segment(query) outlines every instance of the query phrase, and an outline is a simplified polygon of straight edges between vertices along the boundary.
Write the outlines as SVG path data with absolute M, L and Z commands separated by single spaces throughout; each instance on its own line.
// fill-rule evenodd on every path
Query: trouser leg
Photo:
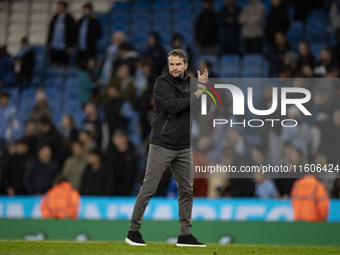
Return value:
M 191 233 L 191 219 L 193 199 L 193 180 L 192 157 L 192 153 L 190 148 L 178 151 L 177 155 L 175 159 L 172 163 L 172 172 L 177 184 L 178 191 L 179 195 L 178 199 L 179 213 L 179 219 L 181 227 L 180 231 L 180 235 L 187 235 Z
M 142 222 L 144 213 L 149 201 L 155 193 L 164 172 L 176 156 L 176 151 L 174 150 L 167 149 L 163 147 L 151 144 L 150 145 L 148 156 L 147 165 L 146 171 L 142 186 L 137 197 L 133 211 L 130 228 L 131 231 L 140 231 L 140 226 Z

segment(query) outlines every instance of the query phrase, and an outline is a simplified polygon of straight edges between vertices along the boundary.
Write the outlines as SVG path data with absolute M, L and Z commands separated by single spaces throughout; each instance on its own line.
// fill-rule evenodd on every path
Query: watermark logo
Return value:
M 249 112 L 257 116 L 269 116 L 278 110 L 278 107 L 280 107 L 281 116 L 286 116 L 288 107 L 295 106 L 300 112 L 306 116 L 310 116 L 312 115 L 304 105 L 309 102 L 311 98 L 311 94 L 308 89 L 295 87 L 284 87 L 280 88 L 276 87 L 271 88 L 272 103 L 269 109 L 257 109 L 254 105 L 254 87 L 247 87 L 247 99 L 242 91 L 238 86 L 230 84 L 215 84 L 213 88 L 211 85 L 201 83 L 211 90 L 219 100 L 221 106 L 223 106 L 221 98 L 215 89 L 226 89 L 231 93 L 232 99 L 232 114 L 236 116 L 245 116 L 245 105 L 247 105 Z M 217 107 L 216 100 L 211 92 L 206 89 L 202 89 L 207 93 L 201 96 L 201 115 L 207 115 L 208 107 L 207 101 L 207 94 L 212 98 L 212 99 Z M 275 121 L 281 121 L 282 126 L 285 126 L 285 122 L 291 122 L 294 124 L 288 126 L 292 127 L 298 124 L 297 120 L 293 119 L 282 120 L 276 119 L 265 119 L 265 121 L 271 122 L 273 127 Z M 249 121 L 252 123 L 247 126 L 251 127 L 261 127 L 265 124 L 263 119 L 254 119 Z M 230 121 L 226 119 L 213 119 L 213 127 L 219 124 L 226 124 Z M 246 126 L 246 120 L 240 123 Z M 290 96 L 294 94 L 294 98 Z M 280 99 L 280 105 L 278 104 Z

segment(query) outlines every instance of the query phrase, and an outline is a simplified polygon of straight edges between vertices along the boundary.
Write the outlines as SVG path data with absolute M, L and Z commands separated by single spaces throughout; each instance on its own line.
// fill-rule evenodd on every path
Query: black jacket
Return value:
M 38 136 L 37 143 L 36 147 L 39 148 L 43 146 L 47 146 L 51 147 L 52 151 L 52 155 L 53 159 L 59 163 L 61 166 L 66 156 L 66 151 L 64 146 L 63 143 L 62 137 L 58 131 L 53 125 L 51 129 L 51 130 L 46 133 L 42 133 Z
M 110 171 L 113 176 L 112 180 L 114 184 L 113 193 L 109 195 L 124 196 L 131 196 L 138 168 L 138 158 L 135 147 L 130 143 L 129 144 L 127 151 L 123 152 L 119 152 L 112 142 L 110 143 L 108 151 L 106 155 L 106 161 L 107 167 Z
M 67 47 L 73 47 L 75 42 L 76 35 L 75 26 L 75 22 L 72 16 L 68 14 L 65 14 L 65 33 L 64 37 Z M 54 28 L 55 23 L 58 16 L 58 14 L 56 14 L 52 19 L 49 25 L 48 37 L 48 41 L 47 44 L 50 45 L 52 39 Z
M 30 48 L 21 58 L 21 69 L 19 73 L 18 74 L 19 78 L 31 80 L 33 74 L 35 62 L 35 54 L 33 50 L 31 49 Z
M 213 11 L 207 10 L 202 11 L 196 20 L 195 27 L 195 40 L 205 46 L 211 45 L 217 43 L 217 36 L 218 32 L 217 17 L 216 13 Z
M 151 143 L 157 145 L 170 149 L 174 149 L 176 150 L 188 148 L 190 147 L 190 103 L 199 102 L 197 96 L 193 92 L 197 88 L 190 88 L 190 82 L 189 77 L 185 74 L 184 78 L 175 78 L 169 73 L 168 69 L 164 69 L 162 75 L 156 80 L 153 92 L 155 104 L 154 111 L 154 116 L 151 124 L 152 128 L 151 135 Z
M 283 6 L 279 6 L 281 7 L 272 8 L 272 9 L 267 17 L 266 25 L 266 35 L 269 41 L 273 44 L 274 44 L 275 40 L 275 35 L 277 32 L 281 32 L 285 34 L 288 29 L 290 25 L 290 20 L 289 15 L 287 9 Z
M 98 40 L 101 38 L 102 34 L 102 30 L 99 22 L 95 15 L 91 15 L 89 18 L 88 28 L 87 35 L 87 50 L 91 53 L 95 53 L 96 45 L 97 40 Z M 77 34 L 76 32 L 77 39 L 77 43 L 79 43 L 79 34 L 82 22 L 84 21 L 85 17 L 83 17 L 78 21 L 77 26 Z
M 53 184 L 54 179 L 59 172 L 60 170 L 57 163 L 53 161 L 46 165 L 41 163 L 39 160 L 34 160 L 28 164 L 28 167 L 24 174 L 24 182 L 28 193 L 33 195 L 36 194 L 43 194 L 54 185 Z
M 80 192 L 81 195 L 92 196 L 102 196 L 100 195 L 107 196 L 112 194 L 113 185 L 112 187 L 112 175 L 105 165 L 103 165 L 98 169 L 97 170 L 93 169 L 91 165 L 89 163 L 86 167 L 82 176 L 82 182 Z

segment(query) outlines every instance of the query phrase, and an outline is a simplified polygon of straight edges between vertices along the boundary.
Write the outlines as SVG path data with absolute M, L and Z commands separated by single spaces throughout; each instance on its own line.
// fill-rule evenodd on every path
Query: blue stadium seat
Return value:
M 245 55 L 243 58 L 243 67 L 252 66 L 260 66 L 262 67 L 264 63 L 264 59 L 262 55 L 258 54 L 248 54 L 250 55 Z
M 240 62 L 241 63 L 239 55 L 227 54 L 226 55 L 222 55 L 221 59 L 220 60 L 220 64 L 223 65 L 235 65 L 240 66 Z
M 215 55 L 201 55 L 199 59 L 199 61 L 204 60 L 206 60 L 210 62 L 214 65 L 216 65 L 218 62 L 217 56 Z
M 262 66 L 247 66 L 246 68 L 242 67 L 241 69 L 241 73 L 242 77 L 247 78 L 263 78 L 264 74 L 264 70 Z
M 238 65 L 220 65 L 219 72 L 221 78 L 239 78 L 240 76 L 240 69 Z
M 127 12 L 128 11 L 130 6 L 130 2 L 128 1 L 115 1 L 112 7 L 112 10 L 110 11 L 117 12 L 125 12 L 123 11 Z
M 191 11 L 192 7 L 192 1 L 186 0 L 174 0 L 173 2 L 172 0 L 174 10 L 175 12 L 183 10 Z
M 172 5 L 171 1 L 167 0 L 163 0 L 159 1 L 154 1 L 154 4 L 153 2 L 152 8 L 153 12 L 165 12 L 169 13 L 169 9 L 170 11 L 172 7 Z
M 310 45 L 311 49 L 311 50 L 317 59 L 318 60 L 319 60 L 320 52 L 322 49 L 327 48 L 328 45 L 325 43 L 314 43 Z

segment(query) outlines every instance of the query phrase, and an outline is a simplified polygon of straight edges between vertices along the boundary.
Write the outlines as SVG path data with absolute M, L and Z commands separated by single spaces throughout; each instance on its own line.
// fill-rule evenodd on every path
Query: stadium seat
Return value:
M 220 60 L 220 64 L 223 65 L 231 65 L 240 66 L 240 62 L 241 63 L 239 55 L 225 54 L 227 55 L 222 55 L 221 59 Z
M 242 77 L 247 78 L 259 78 L 263 77 L 263 67 L 261 66 L 247 66 L 247 68 L 242 67 L 241 69 L 241 73 Z
M 245 55 L 243 58 L 243 67 L 254 66 L 260 66 L 262 67 L 264 63 L 264 59 L 262 55 L 258 54 L 248 54 L 250 55 Z

